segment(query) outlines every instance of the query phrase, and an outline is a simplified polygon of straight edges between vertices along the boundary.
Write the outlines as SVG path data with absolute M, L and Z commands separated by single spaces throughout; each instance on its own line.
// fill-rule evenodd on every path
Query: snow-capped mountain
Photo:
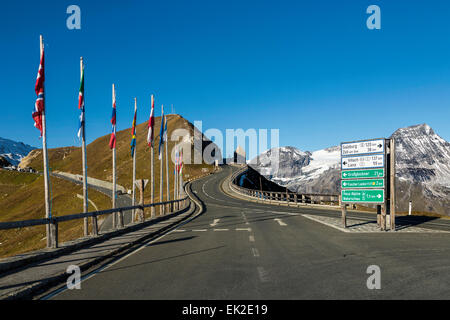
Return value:
M 450 143 L 440 137 L 426 124 L 422 124 L 399 129 L 392 134 L 396 142 L 396 167 L 398 183 L 397 193 L 398 203 L 401 210 L 412 198 L 416 202 L 415 210 L 450 214 Z M 340 181 L 340 146 L 333 147 L 313 152 L 304 152 L 292 147 L 283 147 L 269 150 L 250 161 L 249 165 L 272 181 L 293 191 L 301 193 L 338 193 Z M 277 151 L 280 155 L 278 162 L 276 155 Z
M 26 144 L 3 138 L 0 138 L 0 155 L 8 161 L 12 165 L 17 166 L 20 162 L 22 158 L 29 154 L 28 153 L 36 148 Z

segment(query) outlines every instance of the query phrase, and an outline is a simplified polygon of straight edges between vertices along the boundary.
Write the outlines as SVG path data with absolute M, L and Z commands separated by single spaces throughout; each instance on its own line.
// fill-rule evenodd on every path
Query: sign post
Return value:
M 395 230 L 395 194 L 395 184 L 394 180 L 395 176 L 395 157 L 393 157 L 393 139 L 388 139 L 381 138 L 376 139 L 346 142 L 341 143 L 341 192 L 342 220 L 345 228 L 346 226 L 346 204 L 377 204 L 377 223 L 383 231 L 386 229 L 386 204 L 389 199 L 391 218 L 390 226 L 391 230 Z M 387 146 L 389 146 L 389 159 L 387 156 Z

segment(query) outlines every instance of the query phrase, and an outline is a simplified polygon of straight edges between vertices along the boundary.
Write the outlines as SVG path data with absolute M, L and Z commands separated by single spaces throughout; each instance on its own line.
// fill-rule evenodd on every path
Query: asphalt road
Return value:
M 225 167 L 223 171 L 194 182 L 191 188 L 205 204 L 206 210 L 202 215 L 109 266 L 82 282 L 80 290 L 65 290 L 51 299 L 450 299 L 450 233 L 393 233 L 355 234 L 345 233 L 303 217 L 302 213 L 339 216 L 338 211 L 269 206 L 232 198 L 224 194 L 220 188 L 221 183 L 233 168 Z M 367 268 L 372 265 L 379 266 L 381 273 L 381 289 L 369 290 L 366 285 L 368 277 Z M 420 226 L 433 228 L 441 224 L 448 228 L 447 222 L 430 221 Z M 375 215 L 350 213 L 372 219 Z

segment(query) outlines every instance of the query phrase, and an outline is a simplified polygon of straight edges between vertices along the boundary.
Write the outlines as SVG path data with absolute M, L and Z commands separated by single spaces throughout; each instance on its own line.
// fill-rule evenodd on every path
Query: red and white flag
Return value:
M 112 101 L 113 99 L 112 112 L 111 122 L 112 126 L 112 132 L 109 143 L 110 149 L 114 149 L 116 146 L 116 104 L 115 89 L 113 84 L 113 90 Z
M 153 145 L 154 133 L 154 98 L 152 94 L 151 99 L 151 111 L 149 120 L 148 125 L 148 129 L 147 142 L 150 147 Z
M 43 133 L 42 124 L 42 116 L 45 112 L 44 89 L 45 74 L 44 71 L 44 49 L 42 49 L 42 53 L 38 72 L 35 87 L 35 91 L 37 95 L 37 98 L 35 103 L 35 107 L 32 113 L 32 116 L 35 122 L 34 126 L 41 131 L 41 138 Z

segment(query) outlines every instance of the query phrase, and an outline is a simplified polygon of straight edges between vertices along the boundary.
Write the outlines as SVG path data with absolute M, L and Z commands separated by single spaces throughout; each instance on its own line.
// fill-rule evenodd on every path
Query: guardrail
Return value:
M 258 201 L 274 204 L 285 204 L 294 206 L 311 204 L 312 205 L 325 205 L 338 207 L 340 203 L 339 199 L 339 195 L 331 194 L 324 194 L 302 193 L 301 194 L 290 192 L 279 192 L 251 189 L 242 187 L 237 184 L 237 179 L 247 170 L 247 166 L 245 166 L 233 174 L 230 179 L 230 189 L 237 193 L 257 200 Z
M 105 210 L 74 214 L 60 216 L 48 218 L 27 220 L 8 222 L 0 222 L 0 230 L 5 230 L 44 225 L 50 225 L 51 248 L 58 248 L 58 224 L 62 222 L 92 217 L 95 222 L 97 216 L 109 214 L 118 214 L 123 217 L 123 211 L 139 209 L 140 211 L 139 217 L 141 223 L 145 222 L 144 208 L 163 206 L 167 206 L 169 214 L 186 208 L 190 203 L 189 198 L 186 194 L 185 198 L 168 201 L 149 204 L 131 206 L 127 207 L 122 207 Z M 117 226 L 113 226 L 114 231 L 125 227 L 122 219 L 117 219 L 119 222 Z M 94 237 L 98 236 L 98 230 L 97 225 L 93 222 L 93 230 L 92 234 Z M 131 222 L 133 224 L 133 218 Z

